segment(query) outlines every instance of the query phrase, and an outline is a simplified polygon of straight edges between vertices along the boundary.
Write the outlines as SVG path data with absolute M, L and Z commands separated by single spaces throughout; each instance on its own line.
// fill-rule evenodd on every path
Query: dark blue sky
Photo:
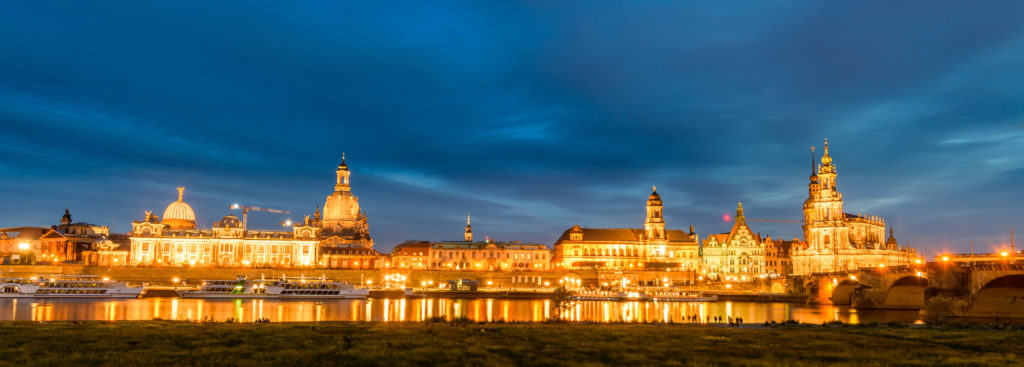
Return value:
M 809 171 L 809 147 L 829 138 L 848 212 L 881 214 L 896 228 L 897 238 L 931 254 L 939 250 L 967 251 L 973 238 L 980 252 L 1008 242 L 1010 226 L 1024 227 L 1024 1 L 929 1 L 798 2 L 794 1 L 741 2 L 410 2 L 338 7 L 290 2 L 127 2 L 94 6 L 83 2 L 0 2 L 0 226 L 55 224 L 67 206 L 77 220 L 113 225 L 122 232 L 147 209 L 160 214 L 182 184 L 203 228 L 212 225 L 234 202 L 291 210 L 293 220 L 313 210 L 332 189 L 335 166 L 346 151 L 354 184 L 379 250 L 386 252 L 404 239 L 460 239 L 466 211 L 472 212 L 477 236 L 552 244 L 563 230 L 575 224 L 592 227 L 642 226 L 646 196 L 655 184 L 665 201 L 668 226 L 684 229 L 693 224 L 701 235 L 729 231 L 721 216 L 733 212 L 739 196 L 750 219 L 800 219 Z M 788 238 L 802 235 L 798 224 L 759 224 L 753 230 Z M 271 229 L 282 217 L 262 213 L 251 215 L 252 225 Z

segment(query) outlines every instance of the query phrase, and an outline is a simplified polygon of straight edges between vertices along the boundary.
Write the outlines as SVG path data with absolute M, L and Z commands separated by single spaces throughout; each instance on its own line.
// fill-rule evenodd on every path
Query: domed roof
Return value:
M 656 192 L 656 187 L 652 187 L 652 192 L 649 197 L 648 200 L 649 203 L 653 203 L 657 202 L 660 203 L 661 201 L 660 195 Z
M 237 217 L 233 215 L 229 214 L 225 216 L 220 220 L 216 223 L 216 227 L 227 228 L 234 228 L 241 227 L 241 220 Z
M 161 223 L 170 225 L 173 228 L 195 228 L 195 214 L 191 206 L 183 201 L 183 197 L 184 187 L 178 187 L 179 195 L 178 200 L 169 204 L 166 208 L 163 214 Z

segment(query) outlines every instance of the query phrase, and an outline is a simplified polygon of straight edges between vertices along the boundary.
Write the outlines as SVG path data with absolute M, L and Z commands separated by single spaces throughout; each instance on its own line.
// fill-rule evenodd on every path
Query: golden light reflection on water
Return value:
M 169 298 L 144 298 L 119 300 L 6 299 L 0 299 L 0 320 L 56 321 L 61 320 L 200 320 L 204 318 L 221 321 L 231 318 L 241 322 L 250 322 L 265 318 L 275 322 L 341 321 L 421 321 L 434 317 L 449 319 L 464 316 L 477 321 L 543 321 L 551 317 L 551 300 L 465 299 L 437 299 L 297 300 L 254 299 L 212 300 Z M 597 322 L 703 322 L 720 316 L 723 320 L 740 317 L 747 323 L 793 320 L 811 323 L 837 320 L 849 323 L 898 321 L 910 324 L 921 319 L 917 311 L 883 310 L 856 310 L 844 307 L 775 303 L 717 302 L 711 303 L 633 302 L 582 301 L 563 311 L 560 316 L 567 320 Z

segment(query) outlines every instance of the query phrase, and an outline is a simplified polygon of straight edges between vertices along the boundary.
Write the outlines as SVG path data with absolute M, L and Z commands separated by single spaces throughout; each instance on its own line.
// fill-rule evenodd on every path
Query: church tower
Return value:
M 465 242 L 472 242 L 473 235 L 471 226 L 470 221 L 470 216 L 471 215 L 467 214 L 467 221 L 465 229 L 464 238 Z
M 820 164 L 816 168 L 812 166 L 812 173 L 809 186 L 809 196 L 804 205 L 804 227 L 805 237 L 811 249 L 822 251 L 833 251 L 837 249 L 843 249 L 849 247 L 849 228 L 844 222 L 844 217 L 842 195 L 837 189 L 836 181 L 837 171 L 830 155 L 828 143 L 826 138 Z M 813 161 L 813 147 L 812 149 L 812 163 Z
M 656 191 L 656 187 L 652 187 L 652 192 L 647 202 L 647 217 L 645 223 L 646 238 L 649 240 L 667 240 L 667 235 L 665 231 L 665 222 L 662 214 L 663 208 L 663 204 L 659 194 Z

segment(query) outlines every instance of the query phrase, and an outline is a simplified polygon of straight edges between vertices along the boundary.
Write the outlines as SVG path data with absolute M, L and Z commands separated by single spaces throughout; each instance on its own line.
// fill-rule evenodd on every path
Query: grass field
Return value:
M 634 365 L 855 366 L 890 365 L 913 366 L 1024 366 L 1024 331 L 893 327 L 842 327 L 802 326 L 782 328 L 727 328 L 687 325 L 518 323 L 494 324 L 329 322 L 325 323 L 239 324 L 234 323 L 144 322 L 118 322 L 54 323 L 0 322 L 0 366 L 40 365 L 155 366 L 187 365 L 210 366 L 377 365 L 381 366 L 408 365 Z

